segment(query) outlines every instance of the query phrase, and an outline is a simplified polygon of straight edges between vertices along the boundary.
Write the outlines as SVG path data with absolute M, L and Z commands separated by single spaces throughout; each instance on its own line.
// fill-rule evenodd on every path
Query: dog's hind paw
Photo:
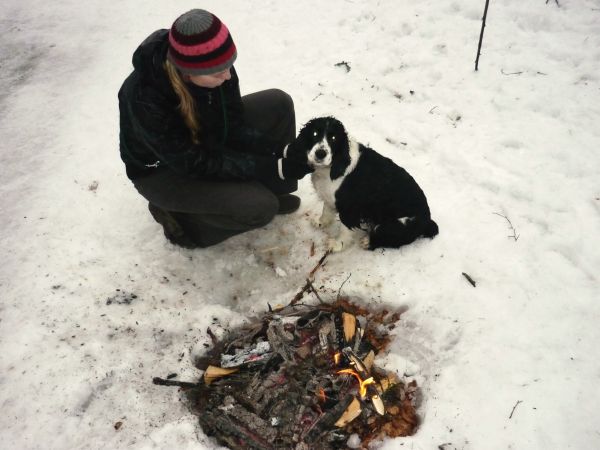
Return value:
M 333 252 L 339 252 L 343 250 L 344 248 L 344 241 L 333 238 L 329 238 L 327 246 L 329 250 Z
M 370 248 L 370 239 L 368 235 L 363 237 L 362 237 L 359 242 L 360 247 L 365 250 L 369 250 Z

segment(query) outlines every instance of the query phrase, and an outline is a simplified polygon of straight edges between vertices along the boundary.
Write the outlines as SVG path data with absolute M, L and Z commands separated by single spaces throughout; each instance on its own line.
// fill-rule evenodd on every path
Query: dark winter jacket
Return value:
M 197 178 L 220 179 L 254 179 L 268 167 L 275 167 L 275 156 L 281 151 L 272 140 L 243 123 L 243 106 L 240 95 L 239 82 L 235 69 L 231 69 L 231 79 L 216 88 L 204 88 L 188 83 L 188 87 L 196 102 L 196 111 L 201 129 L 198 144 L 194 143 L 178 109 L 179 101 L 163 68 L 168 45 L 168 30 L 158 30 L 152 34 L 138 47 L 133 56 L 134 71 L 124 82 L 118 94 L 120 113 L 120 154 L 125 164 L 128 177 L 132 180 L 150 173 L 158 167 L 166 167 L 180 174 Z

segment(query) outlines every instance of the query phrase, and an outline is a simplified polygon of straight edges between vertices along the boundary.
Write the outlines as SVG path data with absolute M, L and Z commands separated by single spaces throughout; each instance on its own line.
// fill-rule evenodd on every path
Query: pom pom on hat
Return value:
M 172 63 L 183 73 L 191 75 L 207 75 L 220 72 L 230 68 L 237 58 L 236 48 L 228 29 L 216 16 L 206 10 L 194 9 L 183 14 L 174 21 L 169 33 L 169 47 L 167 55 L 168 60 Z

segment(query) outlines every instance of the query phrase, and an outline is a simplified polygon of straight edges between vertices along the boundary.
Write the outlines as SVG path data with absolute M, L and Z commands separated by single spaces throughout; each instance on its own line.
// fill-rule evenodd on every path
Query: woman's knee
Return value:
M 279 89 L 272 89 L 273 93 L 275 107 L 274 110 L 277 111 L 278 123 L 277 130 L 278 128 L 277 136 L 285 143 L 289 143 L 295 138 L 296 132 L 296 124 L 294 104 L 292 97 L 284 91 Z
M 275 88 L 271 89 L 273 97 L 275 102 L 279 107 L 281 112 L 288 114 L 293 113 L 295 114 L 293 98 L 289 94 L 284 91 L 280 89 Z

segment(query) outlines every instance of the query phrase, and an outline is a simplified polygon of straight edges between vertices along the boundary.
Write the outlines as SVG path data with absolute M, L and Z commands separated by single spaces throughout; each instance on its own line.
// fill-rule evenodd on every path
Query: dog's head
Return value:
M 330 175 L 332 180 L 342 175 L 350 162 L 349 147 L 349 139 L 346 131 L 342 123 L 338 120 L 332 117 L 320 117 L 313 119 L 306 123 L 299 133 L 295 141 L 291 144 L 290 151 L 294 153 L 298 158 L 303 157 L 310 165 L 316 169 L 321 168 L 330 168 Z

